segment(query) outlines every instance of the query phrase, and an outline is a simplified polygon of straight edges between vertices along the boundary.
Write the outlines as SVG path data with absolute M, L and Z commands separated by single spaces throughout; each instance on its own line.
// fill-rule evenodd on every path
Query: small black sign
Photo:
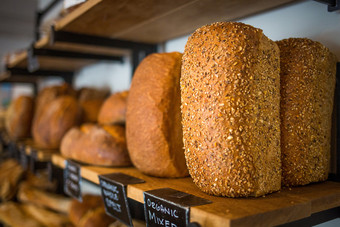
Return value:
M 80 165 L 70 160 L 66 160 L 66 166 L 64 170 L 64 192 L 68 195 L 77 199 L 82 202 L 81 187 L 81 172 Z
M 127 195 L 126 190 L 128 184 L 132 184 L 143 183 L 144 181 L 140 179 L 124 174 L 120 173 L 111 173 L 113 174 L 99 175 L 99 180 L 103 199 L 105 205 L 106 213 L 111 216 L 118 219 L 124 223 L 129 226 L 133 226 L 130 211 L 128 205 Z
M 27 154 L 26 153 L 26 149 L 25 145 L 21 145 L 19 148 L 20 154 L 20 163 L 24 170 L 27 170 L 29 165 L 29 158 Z
M 169 188 L 161 188 L 163 189 L 158 189 L 144 192 L 144 205 L 145 215 L 147 226 L 153 227 L 154 226 L 167 226 L 171 227 L 188 226 L 190 218 L 190 206 L 196 206 L 211 203 L 211 201 L 186 193 Z

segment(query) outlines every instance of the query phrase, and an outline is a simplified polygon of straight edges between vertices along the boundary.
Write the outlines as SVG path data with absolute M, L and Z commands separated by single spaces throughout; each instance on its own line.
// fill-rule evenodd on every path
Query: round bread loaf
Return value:
M 85 123 L 93 123 L 97 122 L 97 119 L 101 108 L 104 101 L 103 99 L 89 99 L 91 100 L 87 100 L 79 102 L 79 104 L 82 110 L 82 122 Z
M 46 105 L 41 111 L 35 118 L 32 129 L 33 138 L 38 147 L 42 148 L 51 149 L 55 149 L 59 147 L 62 138 L 67 131 L 74 126 L 79 124 L 81 117 L 81 111 L 76 99 L 70 96 L 60 96 Z
M 281 79 L 281 139 L 282 161 L 282 184 L 288 186 L 304 185 L 313 182 L 323 181 L 327 179 L 329 171 L 329 167 L 331 136 L 331 131 L 333 104 L 336 76 L 336 57 L 328 49 L 318 42 L 303 38 L 292 38 L 283 40 L 277 42 L 280 49 Z
M 73 128 L 67 132 L 62 141 L 61 146 L 61 154 L 65 157 L 85 163 L 89 164 L 105 166 L 129 166 L 131 163 L 126 146 L 125 131 L 125 127 L 118 125 L 106 125 L 102 127 L 92 124 L 93 125 L 88 124 L 82 125 L 80 129 L 76 128 Z
M 126 120 L 128 149 L 133 164 L 142 172 L 153 176 L 164 177 L 184 177 L 188 174 L 185 162 L 182 137 L 180 106 L 180 84 L 179 86 L 182 53 L 174 52 L 172 53 L 152 54 L 147 57 L 141 62 L 136 71 L 132 80 L 128 98 Z
M 35 116 L 39 114 L 43 108 L 47 105 L 52 101 L 58 97 L 64 95 L 68 95 L 74 97 L 76 97 L 76 91 L 69 85 L 65 83 L 61 85 L 51 86 L 49 86 L 42 89 L 38 94 L 36 99 L 35 112 Z
M 23 138 L 28 137 L 30 136 L 32 120 L 33 116 L 34 108 L 34 101 L 32 97 L 26 96 L 20 96 L 11 102 L 6 113 L 5 122 L 5 124 L 6 130 L 10 138 L 15 140 Z
M 222 22 L 205 26 L 196 30 L 189 38 L 185 47 L 182 69 L 181 86 L 183 137 L 186 159 L 190 175 L 197 186 L 204 192 L 215 195 L 233 197 L 260 196 L 280 189 L 281 184 L 280 143 L 280 118 L 279 114 L 280 98 L 279 50 L 276 44 L 265 36 L 261 30 L 245 24 L 233 22 Z
M 119 92 L 112 95 L 107 99 L 105 101 L 100 110 L 98 117 L 98 123 L 101 124 L 125 124 L 126 114 L 126 104 L 128 95 L 128 91 L 123 91 L 125 92 Z

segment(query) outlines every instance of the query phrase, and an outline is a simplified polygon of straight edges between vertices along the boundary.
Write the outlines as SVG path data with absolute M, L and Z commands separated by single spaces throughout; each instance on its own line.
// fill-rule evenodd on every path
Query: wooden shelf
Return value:
M 118 1 L 104 0 L 89 0 L 65 17 L 59 20 L 55 25 L 57 31 L 61 30 L 66 31 L 112 38 L 150 43 L 161 43 L 173 38 L 189 34 L 199 27 L 212 22 L 233 20 L 247 16 L 297 1 L 295 0 L 279 0 L 275 1 L 267 0 L 260 1 L 238 0 L 216 0 L 212 2 L 209 0 L 171 0 L 157 1 L 153 0 L 145 1 L 140 1 L 122 0 Z
M 166 179 L 147 176 L 143 174 L 133 167 L 125 168 L 108 168 L 85 165 L 81 167 L 81 177 L 99 185 L 98 175 L 119 172 L 145 180 L 145 183 L 132 185 L 128 185 L 127 190 L 127 196 L 139 202 L 143 203 L 143 192 L 149 190 L 168 187 L 213 201 L 211 204 L 204 205 L 190 208 L 190 222 L 197 222 L 203 226 L 255 226 L 259 225 L 264 226 L 269 226 L 282 224 L 308 217 L 315 213 L 340 206 L 340 183 L 330 181 L 306 186 L 302 187 L 288 188 L 283 189 L 279 192 L 273 193 L 264 197 L 256 198 L 227 198 L 210 196 L 202 192 L 197 188 L 189 177 L 177 179 Z M 52 155 L 52 162 L 61 168 L 65 168 L 65 159 L 59 155 Z

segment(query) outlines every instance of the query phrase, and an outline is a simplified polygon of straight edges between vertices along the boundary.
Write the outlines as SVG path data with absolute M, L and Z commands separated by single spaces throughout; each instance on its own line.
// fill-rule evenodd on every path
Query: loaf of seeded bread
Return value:
M 304 185 L 313 182 L 327 180 L 329 169 L 331 130 L 333 104 L 336 75 L 336 57 L 324 46 L 318 42 L 303 38 L 291 38 L 283 40 L 277 42 L 280 49 L 281 79 L 281 140 L 282 162 L 282 183 L 287 186 Z
M 39 148 L 52 149 L 60 148 L 59 147 L 62 138 L 69 129 L 79 124 L 81 117 L 81 110 L 76 99 L 70 96 L 60 96 L 44 106 L 37 114 L 33 123 L 32 129 L 32 133 L 34 141 Z
M 280 99 L 279 50 L 276 44 L 265 36 L 261 30 L 242 23 L 230 22 L 222 22 L 205 26 L 196 30 L 188 39 L 183 58 L 181 84 L 181 101 L 183 136 L 186 160 L 190 174 L 194 182 L 202 191 L 214 195 L 233 197 L 260 196 L 280 189 L 281 184 L 280 121 L 279 111 Z
M 136 71 L 132 80 L 128 98 L 126 118 L 127 140 L 128 150 L 133 164 L 142 172 L 151 175 L 161 177 L 182 177 L 188 174 L 185 162 L 182 137 L 180 105 L 180 87 L 179 83 L 180 77 L 182 53 L 174 52 L 172 53 L 152 54 L 147 57 L 141 62 Z
M 111 125 L 99 126 L 92 124 L 86 124 L 79 128 L 73 128 L 67 132 L 62 141 L 61 146 L 61 152 L 64 157 L 79 161 L 84 163 L 103 166 L 129 166 L 131 163 L 126 146 L 125 131 L 125 127 L 118 125 Z
M 15 140 L 18 139 L 29 137 L 31 133 L 31 127 L 34 110 L 34 100 L 32 97 L 26 96 L 20 96 L 11 102 L 10 106 L 8 108 L 7 113 L 6 111 L 5 124 L 6 130 L 10 138 Z
M 123 91 L 125 92 L 118 92 L 114 94 L 113 94 L 108 98 L 106 99 L 99 112 L 98 119 L 98 123 L 101 124 L 125 124 L 126 116 L 126 104 L 128 95 L 128 91 Z

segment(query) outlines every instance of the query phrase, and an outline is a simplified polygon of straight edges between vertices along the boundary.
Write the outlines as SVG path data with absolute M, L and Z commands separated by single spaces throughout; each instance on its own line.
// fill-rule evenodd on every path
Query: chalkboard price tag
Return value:
M 128 205 L 127 195 L 126 190 L 128 184 L 133 184 L 142 183 L 145 181 L 125 174 L 119 173 L 111 173 L 113 174 L 98 175 L 99 179 L 102 195 L 104 201 L 106 212 L 108 215 L 112 216 L 117 219 L 118 219 L 124 223 L 129 226 L 133 226 L 130 211 Z
M 188 226 L 190 219 L 190 207 L 195 206 L 211 203 L 211 201 L 186 193 L 169 188 L 163 188 L 161 189 L 152 190 L 144 192 L 144 207 L 146 222 L 148 227 L 161 226 L 177 227 L 182 226 Z
M 19 147 L 20 151 L 19 149 L 20 153 L 20 163 L 24 170 L 25 168 L 25 170 L 28 169 L 29 163 L 29 158 L 27 154 L 26 156 L 26 149 L 25 145 L 22 145 Z
M 66 160 L 66 166 L 64 170 L 64 192 L 68 195 L 77 199 L 82 202 L 81 187 L 81 172 L 80 165 L 70 160 Z

